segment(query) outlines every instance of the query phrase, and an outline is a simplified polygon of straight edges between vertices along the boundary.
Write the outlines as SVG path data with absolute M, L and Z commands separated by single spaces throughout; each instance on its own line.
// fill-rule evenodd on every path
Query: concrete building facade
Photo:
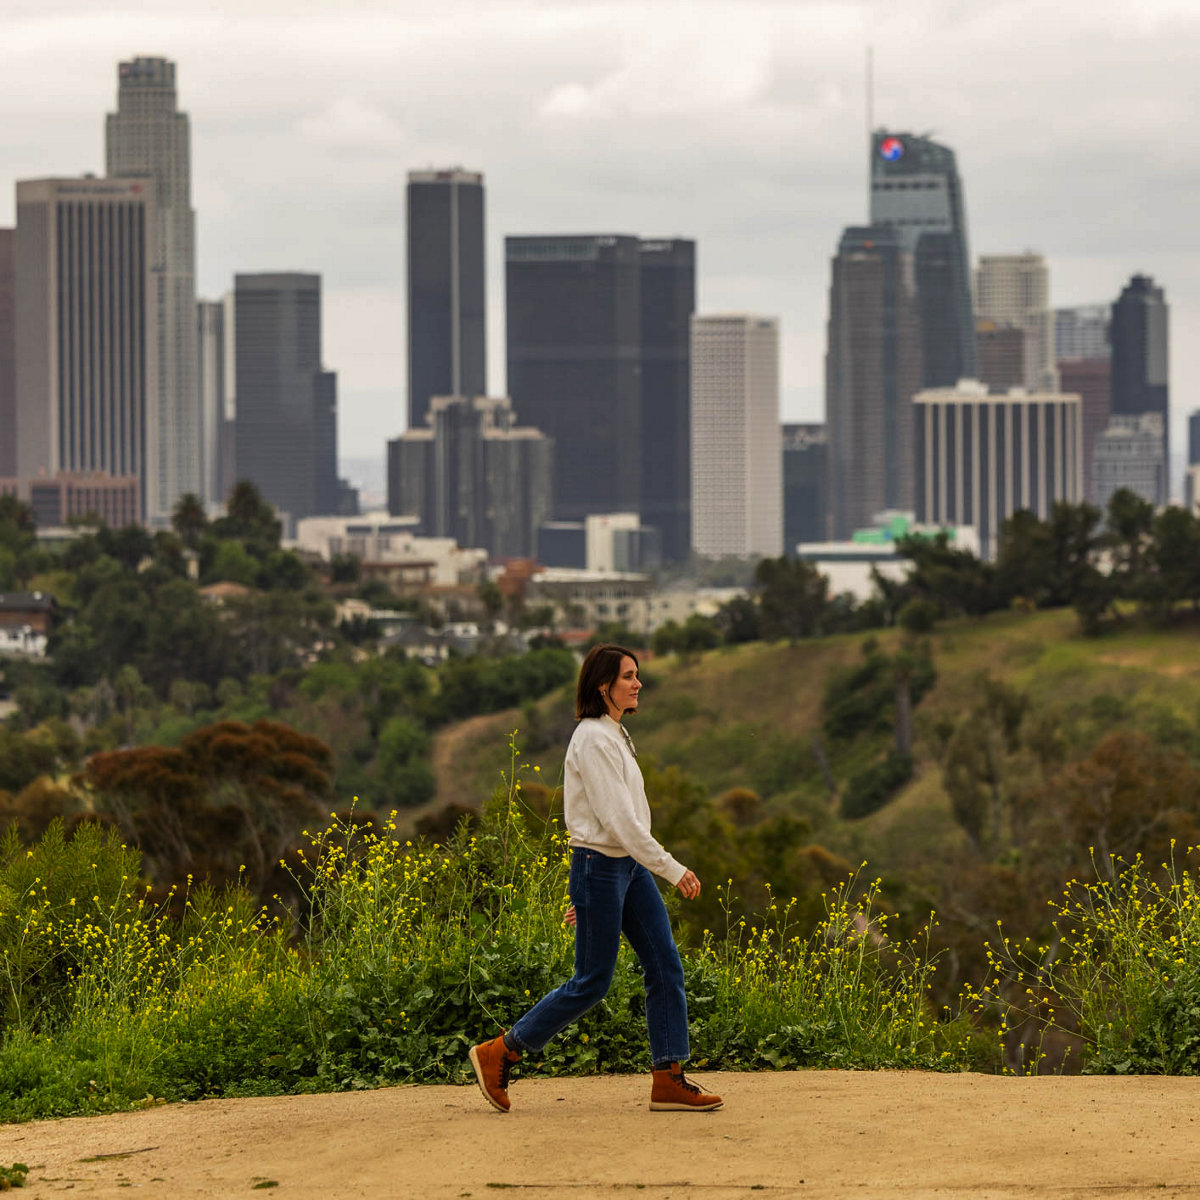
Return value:
M 1055 322 L 1056 358 L 1061 359 L 1098 359 L 1110 357 L 1109 330 L 1111 315 L 1111 306 L 1107 304 L 1093 304 L 1055 309 Z
M 106 169 L 109 177 L 151 180 L 154 198 L 150 238 L 159 346 L 156 364 L 158 405 L 155 504 L 146 514 L 149 521 L 165 521 L 181 494 L 204 494 L 204 437 L 197 385 L 197 350 L 194 217 L 190 191 L 190 137 L 188 116 L 177 108 L 176 64 L 164 58 L 138 57 L 118 66 L 118 110 L 106 117 Z
M 783 552 L 782 443 L 779 416 L 779 326 L 776 318 L 736 313 L 693 316 L 691 326 L 692 387 L 691 394 L 691 459 L 692 543 L 696 553 L 707 556 L 777 556 Z
M 1020 385 L 1031 391 L 1054 391 L 1058 385 L 1055 369 L 1057 357 L 1055 316 L 1049 302 L 1049 269 L 1043 256 L 1032 252 L 981 256 L 975 274 L 975 311 L 977 319 L 1024 329 L 1026 336 L 1026 374 Z
M 1106 508 L 1113 494 L 1122 489 L 1127 489 L 1156 506 L 1163 504 L 1166 469 L 1161 413 L 1145 413 L 1137 415 L 1113 414 L 1108 425 L 1097 438 L 1094 451 L 1092 492 L 1094 503 L 1102 509 Z
M 137 476 L 140 486 L 140 510 L 144 517 L 165 511 L 158 457 L 161 450 L 158 355 L 159 350 L 155 218 L 151 180 L 103 180 L 87 178 L 20 181 L 17 185 L 16 287 L 20 301 L 16 308 L 17 475 L 27 479 L 67 472 L 106 472 L 114 476 Z
M 1061 390 L 1065 393 L 1080 395 L 1082 404 L 1084 471 L 1084 478 L 1087 500 L 1094 505 L 1097 501 L 1093 489 L 1093 461 L 1097 438 L 1108 425 L 1111 408 L 1111 358 L 1106 356 L 1093 358 L 1061 358 L 1058 363 Z
M 483 174 L 455 168 L 409 172 L 406 196 L 407 212 L 408 429 L 421 429 L 433 396 L 486 394 L 487 387 L 486 346 L 485 195 Z
M 980 381 L 962 381 L 958 388 L 922 390 L 912 399 L 916 422 L 916 518 L 921 524 L 975 526 L 983 556 L 994 559 L 1001 523 L 1022 508 L 1048 519 L 1054 502 L 1080 503 L 1084 498 L 1083 467 L 1082 404 L 1078 395 L 1015 391 L 1006 396 L 992 396 Z

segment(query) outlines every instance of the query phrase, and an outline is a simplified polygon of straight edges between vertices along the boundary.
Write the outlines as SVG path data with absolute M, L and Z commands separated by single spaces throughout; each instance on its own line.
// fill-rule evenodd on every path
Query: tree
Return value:
M 178 748 L 154 746 L 96 754 L 88 761 L 80 778 L 92 794 L 97 811 L 111 815 L 140 848 L 159 883 L 181 882 L 189 875 L 218 884 L 238 879 L 261 893 L 278 879 L 279 861 L 301 836 L 301 830 L 322 819 L 332 794 L 329 747 L 280 723 L 259 720 L 252 725 L 229 721 L 202 727 L 184 739 Z
M 186 493 L 179 498 L 172 512 L 171 519 L 172 527 L 189 549 L 195 550 L 208 527 L 208 518 L 200 498 L 193 493 Z
M 762 559 L 755 570 L 755 582 L 758 590 L 762 636 L 770 641 L 785 637 L 792 641 L 822 633 L 822 621 L 829 603 L 827 578 L 819 573 L 815 566 L 803 560 L 783 556 L 776 559 Z
M 1106 528 L 1100 542 L 1112 557 L 1112 575 L 1119 596 L 1124 599 L 1137 599 L 1144 580 L 1144 561 L 1147 549 L 1152 541 L 1155 510 L 1153 504 L 1125 487 L 1112 494 L 1106 510 Z

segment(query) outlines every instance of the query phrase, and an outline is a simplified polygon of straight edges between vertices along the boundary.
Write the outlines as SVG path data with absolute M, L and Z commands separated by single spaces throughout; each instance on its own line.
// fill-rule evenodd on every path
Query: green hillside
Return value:
M 626 722 L 637 744 L 661 839 L 707 881 L 734 880 L 732 913 L 750 918 L 769 902 L 761 886 L 770 883 L 774 896 L 797 896 L 800 920 L 816 917 L 822 891 L 865 861 L 914 931 L 933 908 L 942 918 L 936 938 L 954 954 L 956 984 L 985 972 L 983 945 L 999 919 L 1016 934 L 1047 938 L 1047 903 L 1070 877 L 1090 877 L 1092 845 L 1105 845 L 1115 855 L 1163 861 L 1173 837 L 1187 847 L 1200 841 L 1200 644 L 1193 624 L 1157 629 L 1134 623 L 1098 638 L 1084 637 L 1073 611 L 1003 613 L 941 625 L 926 639 L 937 679 L 914 710 L 913 775 L 876 813 L 851 821 L 838 814 L 849 778 L 885 756 L 893 743 L 889 726 L 842 740 L 821 735 L 836 794 L 831 792 L 814 750 L 831 677 L 864 661 L 865 650 L 893 656 L 906 642 L 900 631 L 715 649 L 683 663 L 674 658 L 644 660 L 642 710 Z M 478 804 L 508 763 L 507 737 L 515 728 L 529 780 L 556 786 L 571 729 L 573 696 L 565 689 L 534 705 L 443 730 L 435 751 L 439 803 Z M 961 795 L 976 805 L 974 837 L 954 810 L 946 765 L 958 773 Z M 707 904 L 687 911 L 706 927 L 723 920 L 727 903 L 709 892 Z M 988 705 L 997 696 L 1015 715 L 1007 734 Z M 1089 807 L 1092 794 L 1116 797 L 1100 817 Z M 536 785 L 526 790 L 535 806 L 554 803 Z

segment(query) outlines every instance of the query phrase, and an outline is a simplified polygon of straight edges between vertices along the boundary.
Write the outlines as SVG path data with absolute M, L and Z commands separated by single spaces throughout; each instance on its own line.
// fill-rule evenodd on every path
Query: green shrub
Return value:
M 848 783 L 840 801 L 840 815 L 847 819 L 856 819 L 870 815 L 886 805 L 898 789 L 902 787 L 911 779 L 913 772 L 912 756 L 892 750 L 885 758 L 853 776 Z

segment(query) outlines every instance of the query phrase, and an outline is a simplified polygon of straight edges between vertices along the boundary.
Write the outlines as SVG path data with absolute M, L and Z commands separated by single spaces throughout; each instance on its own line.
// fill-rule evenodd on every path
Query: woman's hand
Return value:
M 695 899 L 700 895 L 701 883 L 697 876 L 689 868 L 676 886 L 685 899 Z
M 565 912 L 563 919 L 564 923 L 573 928 L 576 924 L 576 911 L 574 905 L 569 905 Z

